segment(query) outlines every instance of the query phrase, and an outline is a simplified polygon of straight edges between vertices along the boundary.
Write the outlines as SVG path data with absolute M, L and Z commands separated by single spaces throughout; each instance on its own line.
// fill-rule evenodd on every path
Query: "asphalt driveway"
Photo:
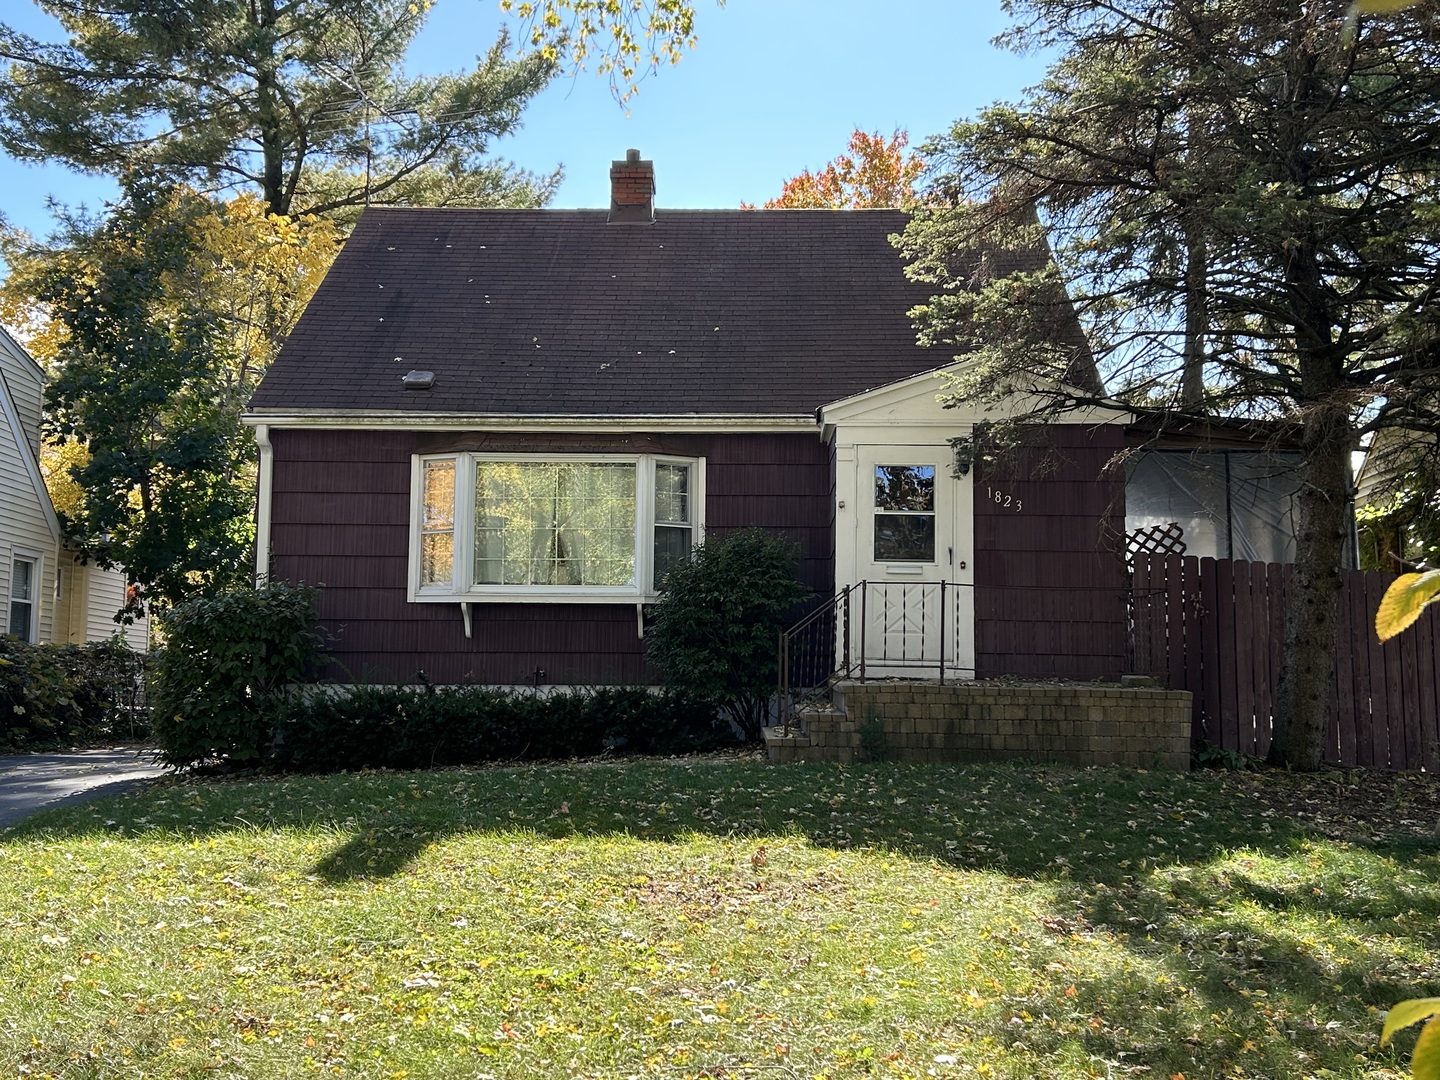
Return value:
M 63 803 L 86 800 L 125 791 L 148 779 L 166 774 L 169 770 L 155 762 L 155 751 L 149 748 L 116 747 L 63 753 L 0 756 L 0 830 L 39 810 Z

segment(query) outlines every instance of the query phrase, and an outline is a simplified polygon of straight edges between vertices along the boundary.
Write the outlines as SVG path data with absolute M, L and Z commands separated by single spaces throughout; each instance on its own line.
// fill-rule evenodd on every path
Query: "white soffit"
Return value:
M 586 415 L 558 416 L 492 415 L 421 412 L 365 412 L 316 410 L 292 413 L 261 411 L 244 415 L 241 421 L 249 426 L 274 428 L 318 428 L 364 430 L 506 431 L 527 432 L 570 432 L 595 434 L 664 432 L 695 433 L 786 433 L 815 431 L 816 419 L 809 415 L 751 416 L 693 415 L 653 415 L 619 416 Z
M 1040 405 L 1040 398 L 1031 395 L 1015 394 L 1003 401 L 983 406 L 967 403 L 945 408 L 938 398 L 950 390 L 944 375 L 960 372 L 965 364 L 957 363 L 946 368 L 924 373 L 822 406 L 818 413 L 827 441 L 837 426 L 895 425 L 932 426 L 952 429 L 1025 414 Z M 1086 424 L 1129 423 L 1132 416 L 1124 409 L 1092 407 L 1065 413 L 1065 423 Z

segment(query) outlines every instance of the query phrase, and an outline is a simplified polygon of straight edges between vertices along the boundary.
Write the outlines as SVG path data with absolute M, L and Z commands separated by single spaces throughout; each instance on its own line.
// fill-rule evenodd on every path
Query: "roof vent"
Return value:
M 655 186 L 653 161 L 641 160 L 638 149 L 628 149 L 625 160 L 612 162 L 610 173 L 612 197 L 608 222 L 613 223 L 651 223 L 654 219 L 654 200 Z
M 435 375 L 433 371 L 413 369 L 402 376 L 403 387 L 407 390 L 422 390 L 429 389 L 434 385 Z

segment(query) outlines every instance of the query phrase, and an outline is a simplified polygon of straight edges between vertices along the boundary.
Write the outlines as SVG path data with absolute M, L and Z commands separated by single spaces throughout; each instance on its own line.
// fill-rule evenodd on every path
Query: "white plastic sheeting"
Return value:
M 1132 454 L 1127 468 L 1126 503 L 1126 532 L 1174 522 L 1181 526 L 1187 555 L 1267 562 L 1294 562 L 1296 546 L 1295 496 L 1299 489 L 1299 453 L 1222 450 L 1173 451 L 1151 450 Z

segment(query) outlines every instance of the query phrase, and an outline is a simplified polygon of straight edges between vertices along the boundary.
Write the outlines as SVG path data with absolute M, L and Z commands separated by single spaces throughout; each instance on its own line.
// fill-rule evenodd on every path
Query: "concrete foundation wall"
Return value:
M 772 761 L 819 760 L 850 762 L 880 757 L 906 761 L 1044 760 L 1084 766 L 1114 764 L 1181 770 L 1190 768 L 1191 695 L 1184 691 L 1095 685 L 1000 685 L 984 683 L 947 684 L 916 682 L 842 682 L 835 688 L 835 708 L 802 710 L 803 732 L 785 739 L 776 728 L 767 738 Z

